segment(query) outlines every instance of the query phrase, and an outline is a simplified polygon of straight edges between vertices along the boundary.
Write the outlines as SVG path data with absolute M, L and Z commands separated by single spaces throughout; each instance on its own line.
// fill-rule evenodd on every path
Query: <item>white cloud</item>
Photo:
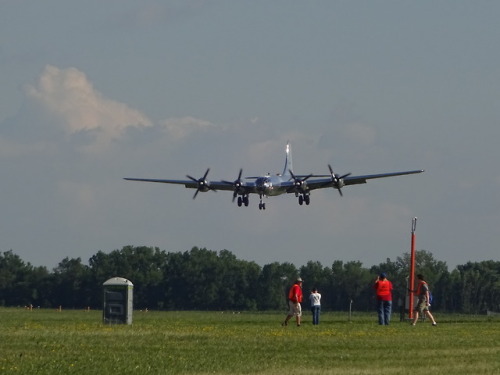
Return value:
M 52 66 L 46 66 L 37 84 L 27 88 L 27 95 L 38 104 L 51 116 L 56 119 L 65 132 L 69 135 L 84 131 L 97 131 L 99 135 L 99 142 L 108 142 L 113 139 L 119 138 L 128 127 L 147 127 L 152 125 L 151 121 L 139 111 L 131 108 L 125 104 L 106 98 L 95 89 L 84 73 L 75 68 L 62 69 Z

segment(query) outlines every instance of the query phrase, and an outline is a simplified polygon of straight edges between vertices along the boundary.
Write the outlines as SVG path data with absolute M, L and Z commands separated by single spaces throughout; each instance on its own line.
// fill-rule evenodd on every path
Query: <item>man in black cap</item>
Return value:
M 376 292 L 377 300 L 377 308 L 379 324 L 382 325 L 389 325 L 391 316 L 392 304 L 392 291 L 393 287 L 391 282 L 387 278 L 386 272 L 382 272 L 377 278 L 374 285 L 374 288 Z

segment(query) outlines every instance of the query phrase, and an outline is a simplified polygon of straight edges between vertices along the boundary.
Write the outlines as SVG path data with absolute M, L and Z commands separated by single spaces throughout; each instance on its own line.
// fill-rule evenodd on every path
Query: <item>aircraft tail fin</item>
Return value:
M 290 169 L 293 173 L 292 156 L 290 142 L 287 142 L 286 149 L 286 156 L 284 168 L 282 175 L 285 176 L 290 176 Z

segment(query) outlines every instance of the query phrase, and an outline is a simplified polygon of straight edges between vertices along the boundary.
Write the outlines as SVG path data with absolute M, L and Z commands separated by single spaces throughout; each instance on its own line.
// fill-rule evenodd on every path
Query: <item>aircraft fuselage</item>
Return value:
M 279 175 L 274 176 L 266 176 L 260 177 L 255 180 L 255 192 L 261 195 L 266 196 L 275 196 L 283 194 L 287 192 L 285 187 L 282 186 L 283 182 L 288 180 Z

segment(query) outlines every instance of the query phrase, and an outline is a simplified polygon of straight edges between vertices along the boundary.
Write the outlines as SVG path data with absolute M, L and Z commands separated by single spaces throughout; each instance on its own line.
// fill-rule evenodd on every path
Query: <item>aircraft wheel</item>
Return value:
M 304 198 L 304 200 L 307 206 L 308 205 L 310 204 L 310 197 L 309 195 L 305 195 Z
M 243 198 L 243 202 L 246 207 L 249 205 L 249 200 L 248 196 L 244 197 Z
M 300 195 L 298 199 L 299 205 L 303 205 L 304 199 L 302 195 Z
M 238 197 L 237 203 L 239 207 L 241 207 L 243 202 L 242 203 L 242 198 L 240 197 Z

